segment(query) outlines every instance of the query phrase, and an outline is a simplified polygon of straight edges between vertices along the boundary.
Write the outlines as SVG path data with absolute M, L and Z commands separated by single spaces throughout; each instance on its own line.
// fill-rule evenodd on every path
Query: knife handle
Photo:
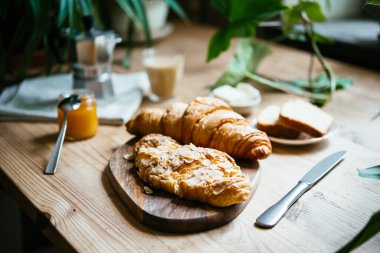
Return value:
M 296 200 L 306 192 L 310 187 L 309 185 L 300 181 L 297 185 L 275 204 L 269 208 L 256 219 L 256 224 L 262 227 L 270 228 L 277 224 L 285 214 L 290 207 L 294 204 Z

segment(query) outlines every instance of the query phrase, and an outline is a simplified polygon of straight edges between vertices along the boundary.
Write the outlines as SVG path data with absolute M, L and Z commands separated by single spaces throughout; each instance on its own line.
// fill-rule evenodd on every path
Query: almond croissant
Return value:
M 193 145 L 181 145 L 171 138 L 160 134 L 150 134 L 145 136 L 135 144 L 134 148 L 135 164 L 138 169 L 138 176 L 145 182 L 156 188 L 165 190 L 178 196 L 184 198 L 203 202 L 222 207 L 232 205 L 247 200 L 251 194 L 252 188 L 248 176 L 244 175 L 231 157 L 223 152 L 214 149 L 197 147 Z
M 141 109 L 134 118 L 127 122 L 127 131 L 132 134 L 139 135 L 146 135 L 152 133 L 160 133 L 171 137 L 182 144 L 187 144 L 192 143 L 197 146 L 207 147 L 216 149 L 223 151 L 236 158 L 261 159 L 268 157 L 271 153 L 271 144 L 265 133 L 252 128 L 247 120 L 235 112 L 223 101 L 219 99 L 210 97 L 198 97 L 189 104 L 183 103 L 174 103 L 168 109 L 152 108 Z

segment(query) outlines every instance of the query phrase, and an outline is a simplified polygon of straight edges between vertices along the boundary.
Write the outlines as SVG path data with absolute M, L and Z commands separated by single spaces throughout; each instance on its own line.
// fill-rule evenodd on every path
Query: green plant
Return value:
M 379 108 L 372 118 L 372 120 L 374 120 L 378 117 L 380 116 L 380 110 Z
M 380 179 L 380 165 L 378 165 L 376 166 L 371 167 L 364 169 L 358 169 L 358 175 L 362 177 L 371 178 Z
M 18 81 L 24 78 L 26 71 L 29 66 L 34 53 L 39 46 L 43 47 L 46 53 L 46 74 L 50 73 L 54 64 L 67 62 L 69 56 L 70 38 L 83 31 L 84 27 L 82 20 L 84 16 L 92 16 L 93 21 L 96 28 L 104 29 L 108 28 L 109 8 L 107 1 L 99 0 L 31 0 L 4 0 L 0 2 L 0 18 L 3 24 L 11 21 L 15 27 L 13 32 L 9 33 L 9 38 L 5 38 L 5 34 L 2 30 L 0 34 L 0 82 L 11 81 Z M 151 36 L 143 2 L 145 0 L 114 0 L 120 7 L 130 18 L 137 27 L 141 27 L 144 33 L 147 47 L 152 46 Z M 188 20 L 182 9 L 175 0 L 163 0 L 168 4 L 171 9 L 184 20 Z M 22 52 L 21 60 L 15 71 L 7 70 L 6 67 L 10 60 L 18 52 Z M 63 36 L 63 31 L 67 31 L 66 36 Z M 127 45 L 131 46 L 131 41 Z
M 370 219 L 362 230 L 350 241 L 340 249 L 336 253 L 345 253 L 350 252 L 366 242 L 378 233 L 380 232 L 380 210 L 372 215 Z M 362 177 L 369 178 L 380 179 L 380 165 L 375 166 L 364 169 L 358 169 L 358 175 Z
M 371 5 L 380 5 L 380 0 L 365 0 L 365 5 L 368 5 L 366 4 Z
M 213 86 L 213 88 L 223 85 L 235 85 L 243 79 L 248 78 L 268 86 L 299 95 L 307 97 L 315 104 L 322 105 L 328 101 L 337 87 L 337 80 L 345 85 L 340 85 L 340 88 L 345 88 L 349 86 L 352 80 L 339 78 L 335 76 L 330 67 L 325 61 L 318 47 L 318 43 L 331 43 L 331 40 L 317 33 L 313 27 L 313 22 L 321 22 L 326 20 L 319 4 L 314 1 L 301 0 L 297 3 L 293 5 L 285 5 L 282 0 L 211 0 L 211 5 L 222 14 L 226 16 L 228 21 L 226 26 L 221 28 L 214 34 L 209 43 L 207 60 L 210 61 L 218 57 L 221 53 L 229 48 L 231 39 L 235 38 L 239 38 L 234 57 L 230 62 L 225 72 L 217 81 Z M 283 16 L 281 26 L 283 34 L 279 39 L 288 38 L 294 40 L 308 41 L 311 45 L 312 51 L 310 65 L 308 73 L 308 80 L 304 81 L 299 79 L 291 82 L 279 81 L 262 76 L 256 73 L 256 69 L 262 59 L 269 54 L 269 48 L 262 42 L 258 42 L 255 38 L 256 30 L 261 23 L 279 15 Z M 323 69 L 323 74 L 316 78 L 312 77 L 314 57 L 316 57 Z M 292 29 L 296 24 L 302 24 L 303 31 Z

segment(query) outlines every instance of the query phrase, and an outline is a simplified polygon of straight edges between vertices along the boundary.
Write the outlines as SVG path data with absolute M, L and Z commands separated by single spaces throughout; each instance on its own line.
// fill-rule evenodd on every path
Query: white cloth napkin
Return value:
M 57 104 L 59 95 L 63 92 L 67 92 L 72 90 L 73 82 L 71 73 L 49 76 L 24 80 L 21 84 L 11 86 L 5 89 L 0 96 L 0 120 L 4 121 L 8 120 L 31 121 L 56 121 L 57 115 Z M 97 112 L 100 124 L 105 124 L 120 125 L 130 119 L 139 107 L 142 101 L 143 93 L 149 86 L 149 80 L 145 72 L 137 72 L 126 74 L 112 74 L 112 81 L 115 94 L 115 98 L 105 100 L 97 99 Z

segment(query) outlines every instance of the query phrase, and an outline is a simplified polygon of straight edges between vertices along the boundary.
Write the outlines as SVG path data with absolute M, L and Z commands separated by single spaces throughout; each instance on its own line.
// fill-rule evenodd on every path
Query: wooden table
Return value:
M 259 162 L 262 169 L 261 181 L 257 191 L 250 204 L 234 221 L 220 228 L 205 232 L 192 234 L 167 234 L 154 231 L 139 223 L 122 203 L 112 187 L 105 172 L 110 157 L 114 150 L 131 138 L 123 127 L 101 126 L 95 138 L 78 142 L 64 143 L 58 173 L 54 176 L 45 176 L 43 172 L 57 136 L 57 124 L 37 123 L 0 123 L 0 183 L 17 201 L 22 208 L 56 246 L 63 251 L 100 252 L 265 252 L 330 252 L 335 251 L 356 235 L 374 212 L 380 209 L 380 180 L 358 177 L 356 169 L 380 164 L 380 119 L 370 120 L 380 106 L 380 74 L 334 61 L 329 61 L 336 73 L 342 76 L 351 76 L 356 79 L 354 85 L 345 91 L 338 91 L 325 110 L 333 115 L 340 128 L 339 133 L 330 140 L 317 145 L 298 147 L 274 145 L 272 155 L 267 159 Z M 208 94 L 208 87 L 222 72 L 233 52 L 224 53 L 216 62 L 205 64 L 207 43 L 214 29 L 196 26 L 186 26 L 177 24 L 174 34 L 157 44 L 158 49 L 183 51 L 186 55 L 185 75 L 175 100 L 189 101 L 195 96 Z M 327 155 L 342 149 L 350 151 L 348 157 L 324 179 L 302 197 L 290 210 L 285 217 L 275 228 L 268 230 L 259 229 L 253 225 L 257 216 L 286 193 L 310 167 Z M 273 45 L 273 53 L 260 67 L 259 71 L 269 76 L 291 78 L 305 76 L 308 58 L 306 53 L 280 46 Z M 263 102 L 260 107 L 288 100 L 293 96 L 258 86 L 263 90 Z M 358 249 L 364 252 L 377 252 L 380 247 L 380 234 Z M 139 57 L 140 50 L 135 50 L 133 71 L 141 68 Z M 121 61 L 121 51 L 116 54 L 116 61 Z M 172 100 L 157 106 L 164 106 Z M 145 101 L 144 106 L 150 105 Z

